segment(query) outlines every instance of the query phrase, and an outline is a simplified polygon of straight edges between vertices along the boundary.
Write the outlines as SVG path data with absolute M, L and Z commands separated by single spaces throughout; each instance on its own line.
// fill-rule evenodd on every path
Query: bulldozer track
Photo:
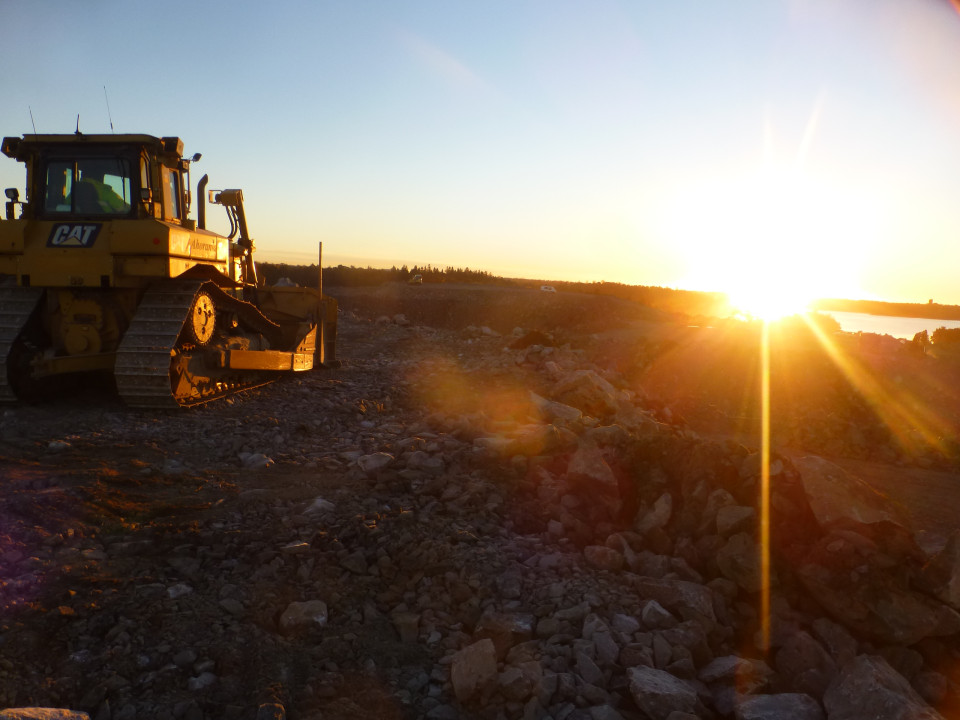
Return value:
M 202 285 L 203 281 L 180 281 L 152 287 L 146 293 L 118 348 L 114 374 L 118 391 L 124 402 L 132 406 L 161 408 L 166 407 L 174 408 L 179 406 L 171 390 L 170 374 L 172 354 L 193 300 Z
M 17 399 L 9 383 L 7 361 L 16 340 L 43 294 L 43 290 L 39 288 L 8 287 L 0 289 L 0 404 L 13 404 Z
M 269 383 L 273 379 L 252 375 L 236 375 L 228 379 L 191 387 L 192 392 L 176 394 L 172 388 L 171 375 L 174 362 L 184 350 L 178 346 L 178 341 L 195 299 L 202 289 L 216 291 L 216 287 L 203 280 L 182 280 L 158 284 L 148 289 L 118 349 L 114 372 L 118 392 L 125 403 L 134 407 L 157 408 L 174 408 L 201 404 L 243 390 Z

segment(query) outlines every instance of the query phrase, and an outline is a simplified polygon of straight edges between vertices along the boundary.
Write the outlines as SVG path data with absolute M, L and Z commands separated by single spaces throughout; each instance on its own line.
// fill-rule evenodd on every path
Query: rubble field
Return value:
M 59 707 L 63 718 L 201 720 L 432 718 L 833 720 L 960 717 L 960 494 L 952 371 L 925 358 L 850 350 L 872 385 L 851 385 L 801 341 L 774 365 L 768 550 L 761 549 L 762 487 L 756 348 L 740 331 L 690 326 L 661 312 L 609 297 L 478 286 L 398 286 L 325 289 L 340 300 L 339 369 L 308 372 L 192 410 L 153 412 L 125 408 L 103 383 L 87 383 L 73 395 L 0 410 L 0 708 Z M 865 387 L 886 387 L 883 404 L 869 399 Z M 765 601 L 764 555 L 769 555 L 769 603 Z

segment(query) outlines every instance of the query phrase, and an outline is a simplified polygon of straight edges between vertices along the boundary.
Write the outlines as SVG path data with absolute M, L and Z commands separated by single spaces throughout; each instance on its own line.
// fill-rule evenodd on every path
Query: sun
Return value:
M 863 258 L 870 255 L 863 246 L 865 236 L 869 238 L 871 221 L 865 205 L 844 188 L 836 188 L 829 180 L 789 167 L 766 166 L 753 172 L 707 179 L 677 194 L 666 235 L 682 249 L 688 269 L 681 287 L 697 290 L 712 290 L 726 293 L 733 308 L 745 315 L 770 320 L 804 312 L 815 299 L 823 297 L 857 297 L 858 273 Z
M 778 287 L 774 288 L 755 285 L 727 293 L 730 306 L 739 314 L 753 318 L 772 322 L 787 317 L 807 312 L 815 298 L 811 296 L 801 288 Z

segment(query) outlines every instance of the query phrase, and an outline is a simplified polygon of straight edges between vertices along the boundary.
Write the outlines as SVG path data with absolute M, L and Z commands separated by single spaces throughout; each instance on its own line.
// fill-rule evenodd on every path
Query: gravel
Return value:
M 153 413 L 125 408 L 96 386 L 49 404 L 0 410 L 0 465 L 5 491 L 0 501 L 0 706 L 64 708 L 98 718 L 247 719 L 290 718 L 577 718 L 850 716 L 862 688 L 883 688 L 885 701 L 932 718 L 957 700 L 955 611 L 930 586 L 922 597 L 933 619 L 910 646 L 820 608 L 803 583 L 826 582 L 847 560 L 900 565 L 903 584 L 878 566 L 859 575 L 903 603 L 919 591 L 908 570 L 928 557 L 878 543 L 866 527 L 850 523 L 842 531 L 817 524 L 789 457 L 775 457 L 781 490 L 774 507 L 784 527 L 806 529 L 777 545 L 773 646 L 768 653 L 758 640 L 754 449 L 701 437 L 674 414 L 583 352 L 586 310 L 565 328 L 544 302 L 574 303 L 562 292 L 492 320 L 490 303 L 471 314 L 461 305 L 424 311 L 378 292 L 346 294 L 340 324 L 341 369 L 297 376 L 189 411 Z M 601 330 L 654 321 L 650 314 L 609 302 Z M 949 584 L 951 570 L 940 560 L 937 582 Z M 790 565 L 799 558 L 808 561 L 802 574 Z

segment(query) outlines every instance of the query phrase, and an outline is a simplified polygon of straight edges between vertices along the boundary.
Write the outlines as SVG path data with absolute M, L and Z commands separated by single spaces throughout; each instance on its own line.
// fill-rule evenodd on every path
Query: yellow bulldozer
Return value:
M 17 188 L 6 189 L 5 219 L 0 219 L 0 404 L 31 397 L 58 377 L 70 384 L 84 373 L 111 372 L 122 401 L 137 407 L 174 407 L 195 405 L 268 382 L 286 373 L 336 366 L 337 301 L 322 293 L 322 243 L 319 255 L 317 288 L 265 284 L 258 276 L 240 190 L 206 191 L 207 175 L 197 183 L 197 219 L 190 219 L 190 166 L 201 157 L 184 158 L 181 139 L 140 134 L 83 135 L 77 134 L 4 137 L 1 147 L 3 154 L 26 165 L 26 199 L 21 201 Z M 225 236 L 206 229 L 206 201 L 225 207 L 231 231 Z

